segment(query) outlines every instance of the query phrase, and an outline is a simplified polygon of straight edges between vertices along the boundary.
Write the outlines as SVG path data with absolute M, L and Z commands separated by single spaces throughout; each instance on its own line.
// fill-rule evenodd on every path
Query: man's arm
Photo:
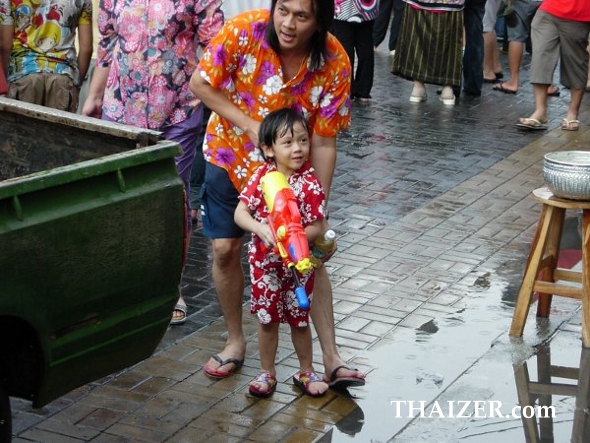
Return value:
M 0 25 L 0 65 L 6 75 L 7 75 L 10 56 L 12 50 L 12 46 L 14 33 L 14 25 Z
M 326 197 L 326 203 L 328 202 L 330 189 L 336 162 L 336 137 L 322 137 L 314 134 L 312 138 L 311 151 L 311 163 L 315 171 L 315 174 L 318 178 L 324 189 Z
M 102 114 L 103 97 L 109 72 L 109 66 L 97 66 L 94 71 L 85 102 L 83 106 L 82 113 L 84 115 L 100 118 Z
M 242 112 L 227 96 L 224 92 L 213 87 L 202 76 L 197 69 L 191 77 L 189 86 L 192 92 L 210 109 L 217 114 L 242 130 L 249 136 L 253 143 L 258 144 L 258 132 L 260 123 Z
M 92 24 L 80 24 L 77 29 L 79 46 L 78 55 L 78 65 L 80 78 L 80 82 L 83 83 L 87 75 L 91 60 L 93 49 L 93 33 Z

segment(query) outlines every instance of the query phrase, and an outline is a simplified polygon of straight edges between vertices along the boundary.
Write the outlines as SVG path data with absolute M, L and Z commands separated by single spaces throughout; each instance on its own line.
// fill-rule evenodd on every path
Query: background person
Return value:
M 420 103 L 427 99 L 425 84 L 442 85 L 440 100 L 446 105 L 455 105 L 455 98 L 453 87 L 458 88 L 461 84 L 463 51 L 463 16 L 464 0 L 407 0 L 408 5 L 405 9 L 400 32 L 399 41 L 393 60 L 391 73 L 415 82 L 410 97 L 410 103 Z
M 547 111 L 548 88 L 552 83 L 553 73 L 558 61 L 560 61 L 560 82 L 570 90 L 570 103 L 565 116 L 562 121 L 561 129 L 569 131 L 579 131 L 579 112 L 588 78 L 589 53 L 586 49 L 590 32 L 590 9 L 588 0 L 543 0 L 532 22 L 532 43 L 533 49 L 530 80 L 533 85 L 535 100 L 535 109 L 529 117 L 519 119 L 517 126 L 523 129 L 533 130 L 546 129 L 548 120 Z
M 198 2 L 187 2 L 183 0 L 151 0 L 141 3 L 130 0 L 102 0 L 97 22 L 100 36 L 97 54 L 97 64 L 82 111 L 84 115 L 94 116 L 124 124 L 161 131 L 166 139 L 178 142 L 182 148 L 182 154 L 175 158 L 178 172 L 184 183 L 187 196 L 187 223 L 191 223 L 188 196 L 190 192 L 190 173 L 200 132 L 203 110 L 202 104 L 189 89 L 190 76 L 196 69 L 198 48 L 207 44 L 223 25 L 223 15 L 220 10 L 221 0 L 202 0 Z M 171 324 L 180 324 L 186 320 L 187 306 L 179 292 L 179 299 L 174 311 Z
M 229 20 L 207 48 L 197 70 L 191 78 L 191 89 L 214 112 L 208 124 L 204 152 L 207 162 L 202 197 L 203 234 L 212 239 L 213 257 L 213 277 L 228 333 L 225 348 L 208 361 L 203 370 L 210 376 L 221 378 L 229 376 L 244 363 L 246 344 L 242 323 L 242 301 L 244 289 L 244 277 L 241 264 L 241 254 L 244 232 L 232 221 L 239 194 L 262 159 L 256 150 L 260 121 L 271 110 L 291 106 L 304 114 L 312 129 L 311 148 L 311 163 L 328 196 L 336 159 L 336 137 L 339 131 L 348 127 L 350 120 L 350 65 L 346 53 L 336 38 L 328 32 L 333 23 L 334 5 L 332 1 L 314 0 L 272 0 L 270 10 L 249 11 Z M 323 266 L 316 270 L 315 293 L 311 314 L 322 349 L 326 380 L 333 388 L 364 384 L 365 375 L 345 365 L 336 349 L 331 287 L 326 270 Z
M 0 0 L 0 63 L 7 76 L 8 88 L 7 97 L 70 112 L 77 112 L 80 88 L 89 68 L 93 48 L 92 15 L 92 0 L 76 2 L 65 0 L 16 1 L 12 0 Z M 77 36 L 79 50 L 75 49 Z
M 402 0 L 379 0 L 379 11 L 376 19 L 375 20 L 373 34 L 373 41 L 375 49 L 382 43 L 386 36 L 388 28 L 389 26 L 389 31 L 388 48 L 392 56 L 395 51 L 399 31 L 403 14 L 403 10 L 405 6 L 405 2 Z
M 333 28 L 334 34 L 347 52 L 353 71 L 353 77 L 351 93 L 352 99 L 356 99 L 362 104 L 368 104 L 371 97 L 370 93 L 373 85 L 374 71 L 374 57 L 373 26 L 378 13 L 379 0 L 368 0 L 360 4 L 355 0 L 335 0 L 335 18 Z

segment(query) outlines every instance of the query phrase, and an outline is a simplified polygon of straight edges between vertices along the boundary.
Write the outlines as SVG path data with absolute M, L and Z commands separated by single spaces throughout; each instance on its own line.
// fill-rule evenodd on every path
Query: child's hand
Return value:
M 274 248 L 276 245 L 272 231 L 270 227 L 267 223 L 260 223 L 258 228 L 256 234 L 264 243 L 265 247 L 270 248 Z

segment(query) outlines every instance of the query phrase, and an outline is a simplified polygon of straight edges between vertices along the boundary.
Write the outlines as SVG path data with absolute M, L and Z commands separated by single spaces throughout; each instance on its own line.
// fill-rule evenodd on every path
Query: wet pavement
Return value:
M 342 357 L 355 367 L 368 372 L 367 385 L 346 393 L 332 392 L 320 398 L 303 397 L 290 381 L 298 366 L 286 328 L 282 329 L 277 360 L 279 385 L 272 399 L 256 399 L 247 395 L 247 384 L 258 371 L 256 324 L 244 307 L 248 347 L 246 365 L 232 378 L 216 381 L 205 376 L 201 368 L 212 353 L 221 349 L 226 337 L 210 274 L 211 249 L 197 227 L 193 235 L 182 290 L 190 309 L 187 323 L 169 329 L 155 355 L 134 367 L 81 388 L 40 409 L 32 410 L 29 403 L 13 398 L 15 442 L 334 442 L 501 442 L 569 441 L 572 428 L 581 429 L 575 417 L 577 377 L 589 370 L 581 348 L 579 302 L 556 296 L 549 320 L 529 317 L 522 340 L 510 339 L 507 333 L 540 208 L 529 194 L 543 184 L 542 161 L 545 152 L 590 148 L 589 105 L 585 99 L 579 133 L 559 130 L 570 97 L 567 89 L 549 102 L 549 131 L 522 132 L 513 127 L 518 117 L 531 114 L 534 100 L 528 79 L 529 57 L 524 58 L 520 93 L 512 95 L 493 91 L 487 83 L 481 98 L 462 97 L 452 109 L 437 101 L 436 86 L 427 86 L 428 102 L 416 105 L 408 102 L 412 84 L 388 74 L 388 52 L 377 52 L 373 102 L 368 106 L 354 106 L 352 128 L 340 136 L 338 161 L 330 199 L 330 221 L 338 235 L 339 252 L 328 263 L 333 286 L 337 342 Z M 506 417 L 517 404 L 524 405 L 552 366 L 561 367 L 559 382 L 575 386 L 544 387 L 537 403 L 555 405 L 554 419 Z M 577 248 L 576 223 L 568 223 L 569 248 Z M 319 345 L 315 338 L 315 366 L 322 369 Z M 581 388 L 578 402 L 588 395 Z

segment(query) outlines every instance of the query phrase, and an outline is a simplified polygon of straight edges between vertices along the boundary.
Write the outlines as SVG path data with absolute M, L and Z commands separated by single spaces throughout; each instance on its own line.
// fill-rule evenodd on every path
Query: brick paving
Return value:
M 456 386 L 462 374 L 486 356 L 495 341 L 505 341 L 515 294 L 538 216 L 538 207 L 528 195 L 542 184 L 542 155 L 553 150 L 587 149 L 590 145 L 587 102 L 583 107 L 581 132 L 567 133 L 558 128 L 567 107 L 569 92 L 550 100 L 549 132 L 518 132 L 512 124 L 533 110 L 533 99 L 528 79 L 528 57 L 523 66 L 521 90 L 516 96 L 495 92 L 486 84 L 482 98 L 461 98 L 455 107 L 446 109 L 438 102 L 434 86 L 428 86 L 428 102 L 416 106 L 407 102 L 412 85 L 387 73 L 388 55 L 377 53 L 373 104 L 365 107 L 354 106 L 352 128 L 340 136 L 337 168 L 330 199 L 331 223 L 339 236 L 339 251 L 328 264 L 333 284 L 337 342 L 343 359 L 369 373 L 367 385 L 346 395 L 331 391 L 321 399 L 302 396 L 290 381 L 298 366 L 287 331 L 282 329 L 277 359 L 279 385 L 272 399 L 262 400 L 247 396 L 247 384 L 258 371 L 256 325 L 244 305 L 245 325 L 249 343 L 246 364 L 233 378 L 216 381 L 205 376 L 201 368 L 212 353 L 221 349 L 226 338 L 210 275 L 211 250 L 197 228 L 191 243 L 189 262 L 183 281 L 183 293 L 190 307 L 187 324 L 170 328 L 155 355 L 132 368 L 83 387 L 36 411 L 27 402 L 13 399 L 15 442 L 305 442 L 328 442 L 353 441 L 412 441 L 412 431 L 421 427 L 410 420 L 389 420 L 389 400 L 413 394 L 431 400 Z M 574 313 L 575 306 L 556 315 L 550 330 L 555 330 Z M 418 367 L 428 370 L 431 361 L 444 376 L 416 375 Z M 317 339 L 314 344 L 316 368 L 322 368 Z M 527 327 L 524 342 L 539 340 Z M 498 293 L 493 292 L 494 285 L 502 286 Z

